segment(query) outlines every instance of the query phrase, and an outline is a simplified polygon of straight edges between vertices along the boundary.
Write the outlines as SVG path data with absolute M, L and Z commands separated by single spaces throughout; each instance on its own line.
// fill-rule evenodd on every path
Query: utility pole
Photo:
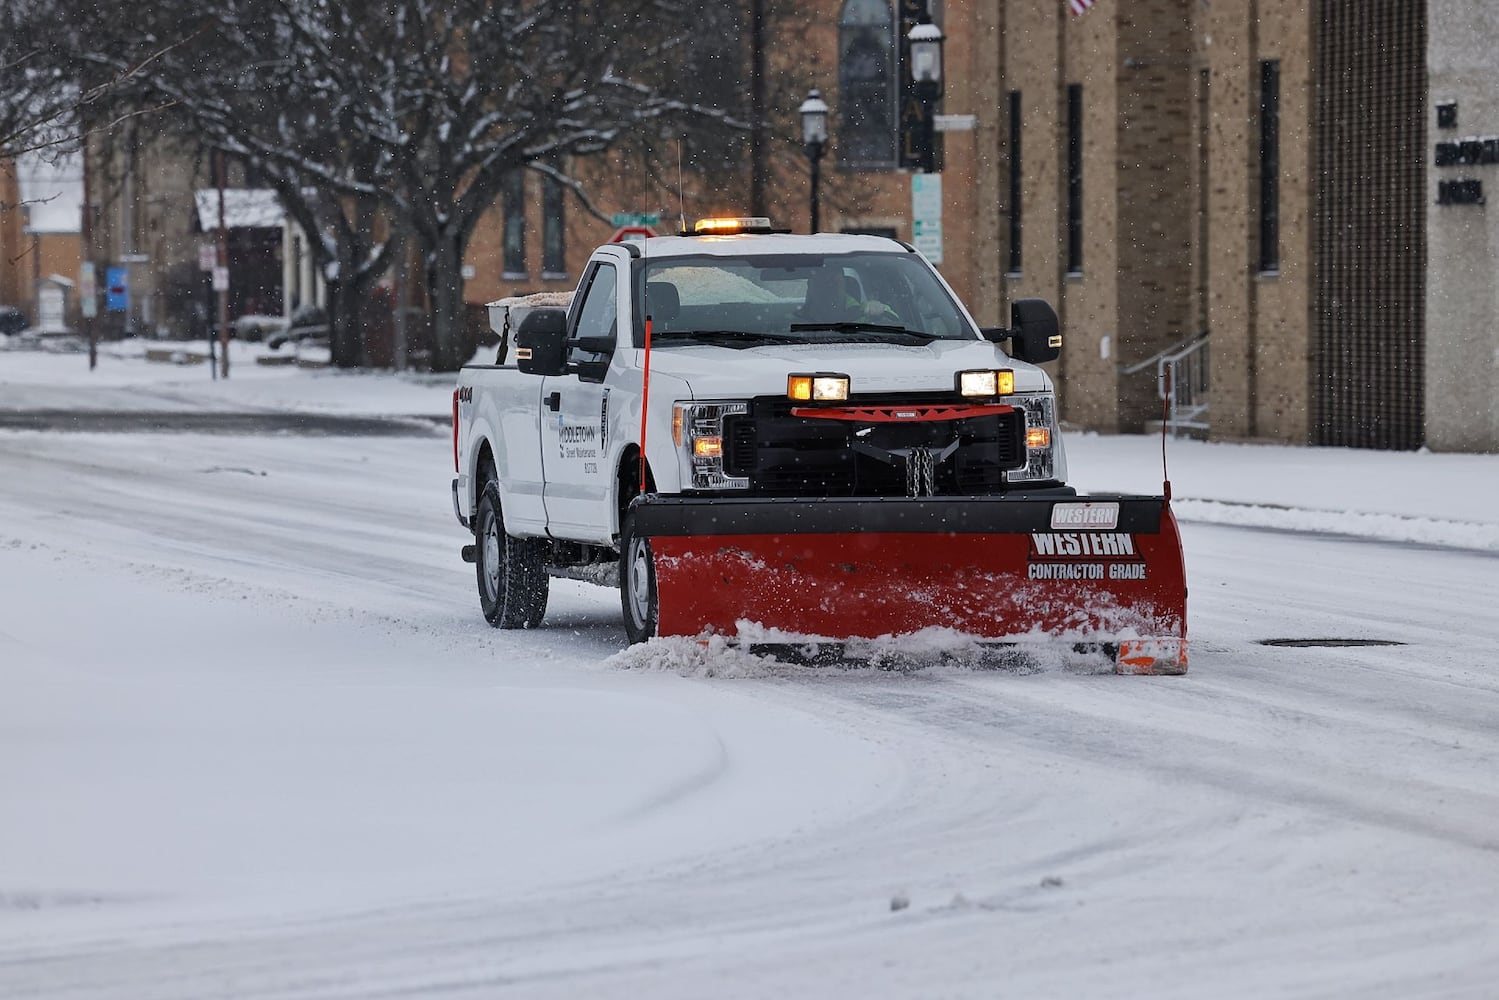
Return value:
M 228 253 L 225 202 L 225 169 L 224 154 L 222 150 L 214 150 L 215 177 L 218 193 L 218 203 L 217 266 L 214 273 L 214 284 L 218 292 L 218 310 L 221 377 L 227 379 L 229 375 L 228 270 Z
M 80 227 L 82 257 L 79 307 L 89 347 L 89 367 L 91 371 L 96 369 L 98 360 L 98 336 L 96 324 L 97 308 L 97 277 L 93 261 L 91 181 L 88 130 L 83 128 L 83 140 L 81 149 L 83 194 Z
M 766 126 L 765 32 L 765 0 L 751 0 L 750 9 L 751 58 L 750 86 L 751 108 L 751 168 L 750 215 L 767 217 L 766 192 L 767 159 Z

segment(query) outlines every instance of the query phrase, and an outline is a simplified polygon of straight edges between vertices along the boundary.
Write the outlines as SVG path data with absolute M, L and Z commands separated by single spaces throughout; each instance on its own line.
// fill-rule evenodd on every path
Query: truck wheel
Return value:
M 484 617 L 491 625 L 506 629 L 535 628 L 542 622 L 549 596 L 549 581 L 543 560 L 543 543 L 538 540 L 515 538 L 505 532 L 498 484 L 491 480 L 486 483 L 477 510 L 475 521 L 477 553 L 476 565 L 479 596 Z
M 656 635 L 658 619 L 658 600 L 654 559 L 648 539 L 637 535 L 634 530 L 635 515 L 627 513 L 622 524 L 620 552 L 621 563 L 619 576 L 626 635 L 631 644 L 642 642 Z

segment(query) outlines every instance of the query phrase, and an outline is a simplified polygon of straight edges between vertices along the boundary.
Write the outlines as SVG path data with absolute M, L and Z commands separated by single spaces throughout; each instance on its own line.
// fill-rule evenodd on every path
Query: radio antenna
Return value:
M 685 216 L 685 207 L 683 189 L 683 167 L 682 138 L 679 134 L 678 141 L 678 183 L 679 205 L 679 232 L 686 233 Z

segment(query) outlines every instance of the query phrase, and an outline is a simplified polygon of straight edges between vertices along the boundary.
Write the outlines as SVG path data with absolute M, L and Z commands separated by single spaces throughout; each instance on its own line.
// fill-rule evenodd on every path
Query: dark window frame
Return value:
M 837 163 L 845 169 L 885 170 L 897 168 L 899 150 L 897 101 L 901 71 L 896 34 L 897 21 L 895 8 L 889 0 L 845 0 L 840 9 L 838 28 L 838 66 L 840 103 L 837 137 Z M 853 19 L 861 12 L 856 7 L 872 7 L 875 3 L 884 7 L 883 22 Z
M 1260 273 L 1272 274 L 1280 271 L 1279 223 L 1279 60 L 1262 60 L 1260 64 L 1258 194 L 1259 226 L 1258 264 Z
M 1008 180 L 1009 202 L 1009 237 L 1007 273 L 1018 276 L 1022 271 L 1023 257 L 1022 199 L 1023 195 L 1022 124 L 1022 91 L 1013 90 L 1008 93 L 1008 106 L 1009 176 Z
M 502 229 L 502 278 L 509 280 L 520 280 L 528 277 L 525 241 L 525 183 L 524 169 L 515 169 L 506 175 L 502 183 L 503 224 Z
M 1082 125 L 1083 108 L 1081 84 L 1069 84 L 1067 88 L 1066 107 L 1067 235 L 1067 275 L 1080 275 L 1083 270 L 1083 148 Z
M 548 175 L 544 175 L 543 186 L 542 280 L 560 280 L 567 278 L 566 247 L 565 205 L 566 188 L 561 182 Z

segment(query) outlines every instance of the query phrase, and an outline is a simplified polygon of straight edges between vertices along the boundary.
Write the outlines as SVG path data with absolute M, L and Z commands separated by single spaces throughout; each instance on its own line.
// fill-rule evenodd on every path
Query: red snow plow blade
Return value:
M 645 496 L 635 502 L 637 530 L 652 542 L 658 605 L 657 635 L 763 635 L 766 629 L 798 641 L 880 639 L 942 628 L 996 643 L 1062 642 L 1110 653 L 1120 673 L 1179 674 L 1186 671 L 1186 589 L 1183 556 L 1174 515 L 1163 497 L 1022 495 L 1005 497 L 830 499 L 709 499 Z

